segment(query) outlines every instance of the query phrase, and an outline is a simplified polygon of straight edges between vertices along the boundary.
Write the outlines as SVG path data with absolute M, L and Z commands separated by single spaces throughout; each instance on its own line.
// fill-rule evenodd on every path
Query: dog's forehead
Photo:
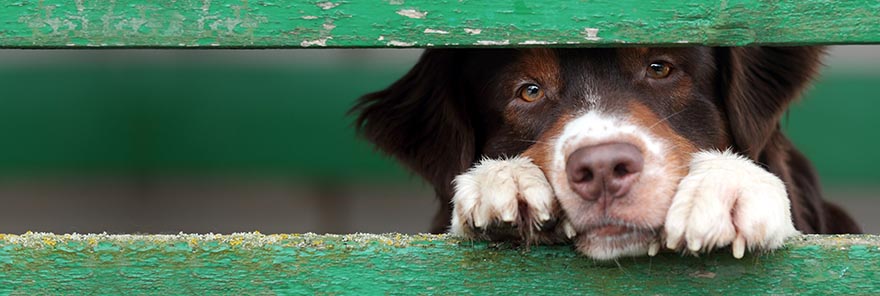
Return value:
M 472 78 L 499 76 L 514 79 L 512 76 L 527 76 L 538 79 L 550 76 L 566 77 L 587 75 L 592 76 L 603 76 L 630 69 L 638 69 L 655 60 L 668 60 L 678 63 L 712 63 L 707 58 L 711 57 L 710 48 L 700 47 L 654 48 L 644 47 L 640 48 L 632 47 L 630 48 L 533 48 L 511 49 L 482 49 L 472 50 L 466 56 L 465 71 Z
M 517 58 L 514 60 L 521 66 L 536 66 L 540 64 L 555 64 L 558 66 L 568 66 L 582 64 L 607 63 L 617 60 L 616 56 L 621 50 L 612 48 L 591 48 L 569 49 L 559 49 L 530 48 L 516 51 Z
M 620 79 L 633 71 L 642 67 L 644 56 L 650 54 L 651 48 L 582 48 L 580 49 L 531 49 L 519 50 L 512 64 L 508 69 L 512 71 L 501 75 L 515 80 L 525 78 L 541 84 L 544 87 L 566 92 L 565 96 L 588 98 L 602 91 L 597 88 L 622 88 L 629 79 Z
M 634 47 L 612 48 L 532 48 L 515 50 L 516 57 L 515 61 L 521 64 L 536 66 L 540 63 L 555 63 L 568 66 L 581 64 L 604 65 L 615 65 L 642 64 L 647 60 L 672 60 L 683 63 L 692 62 L 703 62 L 712 57 L 711 48 L 699 46 L 695 47 Z

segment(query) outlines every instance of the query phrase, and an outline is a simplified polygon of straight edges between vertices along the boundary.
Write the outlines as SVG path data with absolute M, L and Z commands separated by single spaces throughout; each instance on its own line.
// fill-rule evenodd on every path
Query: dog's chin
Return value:
M 637 229 L 619 226 L 607 226 L 595 228 L 587 232 L 580 234 L 576 237 L 576 246 L 579 252 L 597 260 L 610 260 L 622 257 L 642 256 L 647 254 L 650 243 L 656 240 L 656 230 L 648 229 Z

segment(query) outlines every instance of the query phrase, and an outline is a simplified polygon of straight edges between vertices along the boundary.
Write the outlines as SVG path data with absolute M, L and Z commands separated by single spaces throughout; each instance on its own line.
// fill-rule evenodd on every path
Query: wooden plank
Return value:
M 228 0 L 189 0 L 167 1 L 137 0 L 110 1 L 62 0 L 16 1 L 0 6 L 0 47 L 46 48 L 58 47 L 408 47 L 535 46 L 539 45 L 590 46 L 705 44 L 712 45 L 793 44 L 847 44 L 880 42 L 880 0 L 846 1 L 807 0 L 795 1 L 733 0 L 728 1 L 596 0 L 519 1 L 493 0 L 472 1 L 434 0 L 343 1 L 336 0 L 280 1 Z
M 669 295 L 684 293 L 749 295 L 754 294 L 809 294 L 822 295 L 855 294 L 867 295 L 880 293 L 880 236 L 801 236 L 789 240 L 787 247 L 768 255 L 752 256 L 737 261 L 726 251 L 698 258 L 667 254 L 651 257 L 627 258 L 614 262 L 596 262 L 573 252 L 569 246 L 533 247 L 529 250 L 481 242 L 469 242 L 441 235 L 379 235 L 365 234 L 343 235 L 263 235 L 256 233 L 224 235 L 61 235 L 30 233 L 23 235 L 0 235 L 0 294 L 31 295 L 152 294 L 156 295 L 273 294 L 344 294 L 365 295 L 388 294 L 511 294 L 517 291 L 529 294 L 564 295 L 572 294 Z

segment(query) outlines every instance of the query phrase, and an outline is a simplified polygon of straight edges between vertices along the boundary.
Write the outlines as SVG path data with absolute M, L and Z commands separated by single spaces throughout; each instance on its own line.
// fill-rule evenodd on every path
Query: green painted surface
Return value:
M 373 1 L 312 0 L 304 1 L 190 0 L 166 1 L 135 0 L 115 1 L 66 0 L 13 0 L 0 6 L 0 47 L 306 47 L 310 46 L 349 47 L 495 46 L 556 44 L 563 45 L 701 44 L 722 45 L 830 43 L 880 43 L 880 2 L 871 0 L 851 1 L 803 0 L 791 1 L 733 0 L 729 1 L 663 1 L 611 0 L 589 1 L 574 0 L 540 1 L 467 0 Z
M 787 247 L 770 254 L 735 260 L 727 251 L 697 258 L 668 253 L 653 257 L 624 258 L 616 262 L 597 262 L 578 255 L 568 246 L 538 246 L 526 250 L 503 245 L 464 241 L 444 236 L 422 235 L 417 236 L 356 234 L 352 235 L 271 235 L 249 234 L 217 235 L 72 235 L 27 234 L 0 236 L 0 294 L 29 295 L 115 295 L 318 294 L 374 295 L 379 294 L 501 294 L 522 293 L 531 295 L 608 294 L 628 295 L 731 294 L 806 294 L 823 295 L 854 294 L 868 295 L 880 293 L 880 236 L 802 236 L 789 240 Z

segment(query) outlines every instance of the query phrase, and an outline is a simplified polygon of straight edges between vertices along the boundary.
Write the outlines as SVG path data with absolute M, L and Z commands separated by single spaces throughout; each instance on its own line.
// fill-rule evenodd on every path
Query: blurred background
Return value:
M 316 232 L 321 233 L 381 232 L 416 233 L 426 231 L 437 204 L 429 187 L 356 137 L 346 112 L 359 95 L 385 87 L 411 68 L 422 51 L 413 49 L 309 50 L 0 50 L 0 233 L 19 233 L 27 231 L 137 233 L 218 232 L 260 231 L 264 233 Z M 880 171 L 874 167 L 880 163 L 879 117 L 874 115 L 880 82 L 880 46 L 833 46 L 820 80 L 789 113 L 783 126 L 797 145 L 817 165 L 827 197 L 850 211 L 868 233 L 880 233 Z

